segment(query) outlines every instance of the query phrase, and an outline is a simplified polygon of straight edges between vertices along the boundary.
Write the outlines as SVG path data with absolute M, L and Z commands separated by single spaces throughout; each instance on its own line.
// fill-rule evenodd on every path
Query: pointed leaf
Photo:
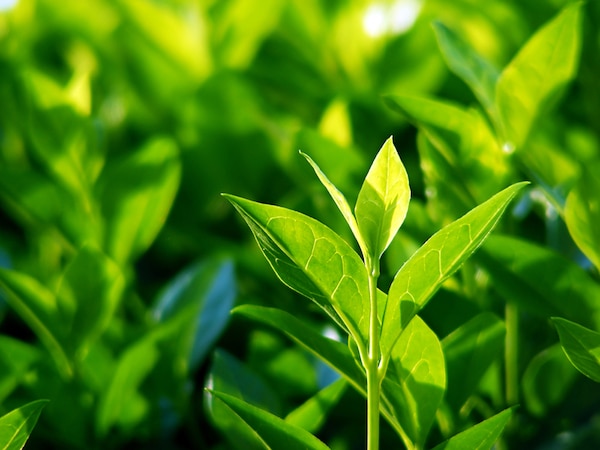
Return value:
M 580 29 L 581 3 L 577 2 L 569 5 L 555 18 L 540 29 L 525 45 L 502 73 L 497 83 L 496 101 L 502 126 L 502 138 L 511 146 L 518 149 L 524 145 L 535 120 L 544 110 L 549 102 L 556 99 L 565 86 L 576 74 L 581 44 Z
M 586 376 L 597 382 L 600 382 L 600 333 L 584 327 L 578 324 L 562 318 L 554 317 L 552 319 L 557 329 L 563 349 L 567 357 L 575 367 Z
M 365 343 L 367 334 L 367 320 L 360 321 L 364 317 L 368 317 L 368 283 L 366 271 L 361 259 L 351 247 L 334 232 L 316 220 L 297 212 L 280 207 L 262 204 L 226 194 L 227 199 L 231 202 L 242 216 L 252 231 L 265 257 L 283 283 L 317 303 L 328 315 L 355 338 Z
M 381 345 L 384 356 L 390 353 L 403 328 L 426 303 L 446 279 L 454 273 L 460 266 L 481 244 L 494 228 L 511 200 L 526 183 L 517 183 L 507 188 L 435 234 L 403 265 L 394 278 L 389 292 L 387 305 L 382 327 Z
M 447 365 L 449 387 L 446 399 L 454 411 L 459 411 L 469 396 L 475 392 L 481 379 L 496 358 L 500 355 L 504 347 L 505 329 L 504 323 L 491 313 L 482 313 L 469 321 L 443 339 L 442 344 Z
M 42 410 L 49 400 L 38 400 L 26 404 L 0 417 L 0 448 L 3 450 L 21 450 L 32 432 Z
M 446 441 L 436 446 L 433 450 L 462 450 L 466 449 L 479 450 L 488 450 L 492 448 L 510 419 L 512 414 L 512 407 L 497 414 L 492 417 L 481 422 L 458 434 Z
M 422 448 L 435 417 L 436 412 L 442 401 L 446 386 L 446 375 L 444 357 L 439 339 L 420 317 L 415 316 L 401 335 L 392 353 L 388 369 L 382 385 L 382 403 L 393 412 L 393 416 L 398 420 L 411 442 L 405 442 L 407 447 L 411 449 L 415 443 L 418 448 Z
M 336 204 L 350 228 L 355 238 L 358 243 L 363 255 L 367 254 L 367 247 L 359 229 L 358 224 L 346 199 L 342 192 L 340 192 L 337 188 L 326 176 L 312 159 L 307 155 L 301 152 L 302 156 L 304 156 L 313 168 L 317 176 Z
M 600 228 L 598 225 L 600 221 L 600 161 L 586 163 L 580 178 L 575 186 L 568 195 L 564 209 L 565 221 L 572 237 L 575 242 L 588 259 L 600 270 Z
M 304 450 L 310 449 L 323 450 L 328 450 L 327 446 L 307 431 L 299 427 L 288 424 L 280 418 L 261 409 L 251 405 L 233 396 L 223 393 L 215 391 L 208 391 L 214 396 L 228 406 L 252 428 L 264 441 L 271 448 L 277 449 Z
M 496 118 L 495 95 L 496 82 L 499 75 L 498 71 L 486 60 L 478 54 L 453 31 L 437 20 L 433 25 L 441 51 L 450 69 L 466 83 L 471 89 L 482 105 L 494 122 Z
M 285 419 L 286 423 L 300 427 L 312 433 L 316 433 L 321 427 L 325 421 L 329 412 L 337 403 L 346 390 L 347 382 L 343 379 L 339 379 L 319 392 L 287 415 Z
M 367 175 L 359 193 L 355 208 L 356 218 L 361 234 L 364 238 L 369 249 L 369 255 L 374 260 L 378 260 L 387 248 L 405 219 L 410 199 L 410 190 L 407 173 L 400 159 L 391 136 L 384 144 L 378 153 Z

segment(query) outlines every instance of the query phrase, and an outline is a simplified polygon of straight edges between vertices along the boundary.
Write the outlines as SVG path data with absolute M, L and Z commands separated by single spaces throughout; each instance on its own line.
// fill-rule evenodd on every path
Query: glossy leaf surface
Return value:
M 286 285 L 314 301 L 336 322 L 351 333 L 354 338 L 366 341 L 366 320 L 361 323 L 361 318 L 368 316 L 368 284 L 366 270 L 361 260 L 354 250 L 334 232 L 316 220 L 297 212 L 280 207 L 262 204 L 233 196 L 227 195 L 226 198 L 231 201 L 251 229 L 263 253 L 278 276 Z
M 37 400 L 20 407 L 0 417 L 0 447 L 4 450 L 21 450 L 30 436 L 43 408 L 48 402 L 48 400 Z
M 385 315 L 383 319 L 381 341 L 383 356 L 390 353 L 402 330 L 415 314 L 423 307 L 444 281 L 456 271 L 460 266 L 481 244 L 487 237 L 501 217 L 508 204 L 526 183 L 518 183 L 507 188 L 471 211 L 461 218 L 434 234 L 398 271 L 390 287 Z

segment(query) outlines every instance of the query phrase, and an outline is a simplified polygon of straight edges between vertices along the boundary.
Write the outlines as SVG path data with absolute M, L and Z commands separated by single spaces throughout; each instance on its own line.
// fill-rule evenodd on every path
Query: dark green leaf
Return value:
M 600 382 L 600 333 L 584 327 L 578 324 L 562 318 L 554 317 L 552 319 L 557 329 L 563 349 L 568 358 L 575 367 L 582 373 L 596 382 Z

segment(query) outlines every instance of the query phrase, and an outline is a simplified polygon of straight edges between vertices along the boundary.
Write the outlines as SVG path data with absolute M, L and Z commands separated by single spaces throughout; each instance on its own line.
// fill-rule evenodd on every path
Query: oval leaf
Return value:
M 562 318 L 554 317 L 552 320 L 556 326 L 563 349 L 567 357 L 575 367 L 586 376 L 597 382 L 600 382 L 600 333 L 593 331 L 578 324 Z

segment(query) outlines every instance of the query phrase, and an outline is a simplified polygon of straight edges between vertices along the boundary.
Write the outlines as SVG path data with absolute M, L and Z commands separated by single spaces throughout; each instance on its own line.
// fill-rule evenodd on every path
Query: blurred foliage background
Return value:
M 0 402 L 3 412 L 35 398 L 50 398 L 28 448 L 123 448 L 132 444 L 155 448 L 230 448 L 203 407 L 203 391 L 210 368 L 267 386 L 277 394 L 268 407 L 283 414 L 327 384 L 333 374 L 279 335 L 228 315 L 234 303 L 285 304 L 315 326 L 323 326 L 323 318 L 275 279 L 235 212 L 218 194 L 227 192 L 304 211 L 340 231 L 344 222 L 297 150 L 310 155 L 352 202 L 374 154 L 391 134 L 410 175 L 413 200 L 406 226 L 387 256 L 388 280 L 410 252 L 445 220 L 422 213 L 430 201 L 417 148 L 416 129 L 383 103 L 383 94 L 434 96 L 475 108 L 474 94 L 445 65 L 431 23 L 439 19 L 500 69 L 505 66 L 531 34 L 569 2 L 562 0 L 439 1 L 435 0 L 85 0 L 21 0 L 0 2 L 0 262 L 4 292 L 0 300 Z M 591 0 L 585 7 L 579 75 L 553 110 L 538 123 L 546 138 L 541 168 L 552 191 L 564 196 L 577 178 L 581 164 L 598 158 L 600 133 L 600 6 Z M 563 394 L 560 415 L 547 404 L 526 411 L 522 429 L 513 428 L 514 448 L 556 448 L 561 431 L 592 428 L 594 394 L 585 400 Z M 363 447 L 364 404 L 357 394 L 346 392 L 319 435 L 337 450 Z M 548 203 L 531 194 L 527 220 L 518 228 L 522 236 L 573 258 L 579 258 L 560 218 L 546 214 Z M 441 320 L 447 312 L 432 311 L 430 325 L 443 337 L 454 325 Z M 557 338 L 545 328 L 538 343 L 528 343 L 529 358 Z

